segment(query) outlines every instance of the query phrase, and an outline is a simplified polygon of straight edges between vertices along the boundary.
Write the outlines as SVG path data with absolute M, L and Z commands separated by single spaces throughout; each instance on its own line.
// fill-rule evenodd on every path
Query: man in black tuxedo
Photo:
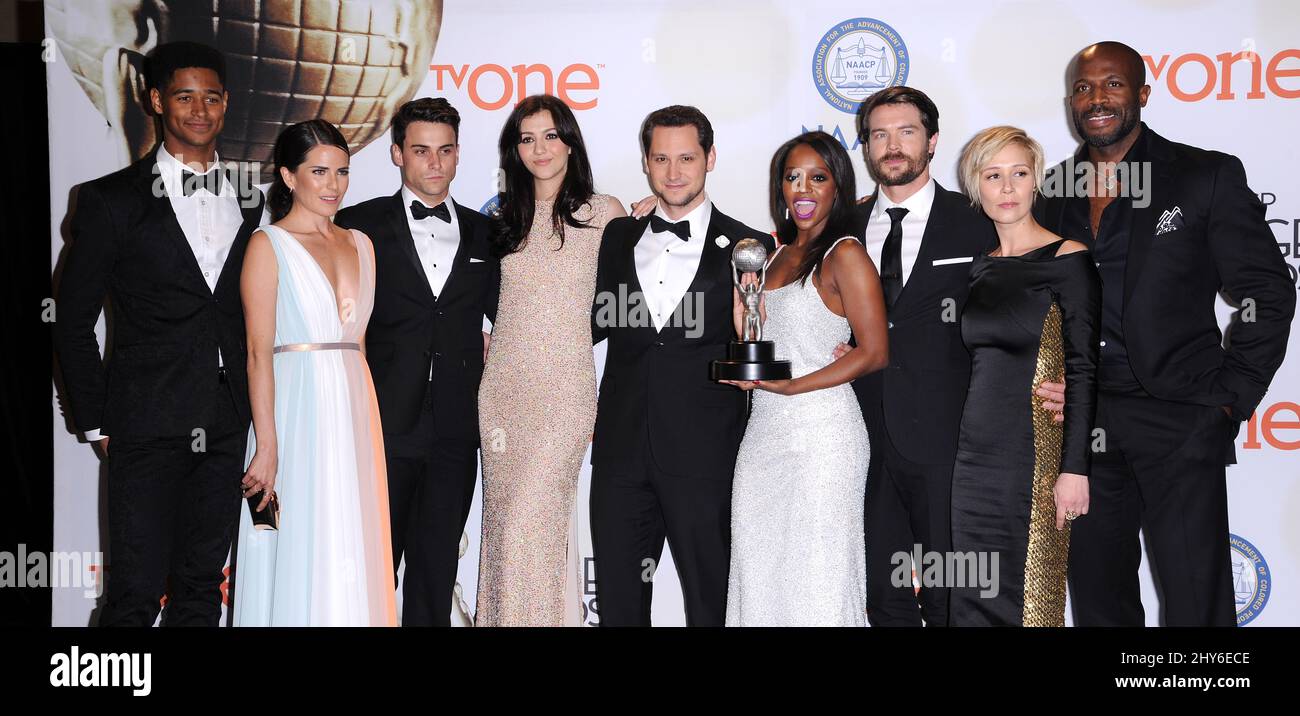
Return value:
M 220 167 L 215 149 L 227 106 L 224 61 L 218 50 L 191 42 L 157 46 L 146 63 L 153 112 L 160 116 L 163 141 L 158 148 L 127 168 L 80 186 L 71 227 L 72 238 L 58 292 L 59 318 L 53 332 L 74 425 L 98 446 L 108 465 L 109 572 L 106 601 L 98 623 L 103 626 L 149 626 L 156 620 L 165 590 L 170 592 L 165 625 L 219 625 L 223 571 L 240 510 L 240 482 L 249 423 L 244 322 L 239 290 L 242 261 L 248 238 L 261 222 L 263 198 L 258 190 L 238 197 L 235 180 Z M 101 359 L 95 326 L 106 296 L 111 300 L 111 341 L 107 359 Z
M 1144 625 L 1137 573 L 1141 558 L 1138 534 L 1142 530 L 1163 595 L 1167 625 L 1235 625 L 1235 609 L 1231 579 L 1225 465 L 1235 461 L 1233 442 L 1241 421 L 1250 418 L 1285 356 L 1296 293 L 1258 197 L 1248 188 L 1242 164 L 1236 157 L 1167 141 L 1139 120 L 1149 95 L 1142 56 L 1122 43 L 1104 42 L 1087 47 L 1075 57 L 1068 72 L 1071 112 L 1084 146 L 1050 175 L 1048 197 L 1039 207 L 1042 225 L 1058 234 L 1089 243 L 1104 285 L 1097 424 L 1107 447 L 1095 454 L 1090 482 L 1090 511 L 1072 525 L 1069 568 L 1076 625 Z M 1222 292 L 1240 311 L 1233 321 L 1225 350 L 1215 315 L 1215 298 Z M 1094 192 L 1075 197 L 1076 173 L 1094 170 Z
M 402 626 L 449 626 L 461 539 L 475 488 L 479 442 L 477 398 L 488 342 L 483 319 L 495 320 L 500 281 L 499 262 L 489 255 L 487 217 L 454 201 L 448 192 L 457 170 L 459 114 L 444 98 L 420 98 L 401 106 L 392 123 L 391 161 L 401 170 L 403 186 L 395 195 L 372 199 L 340 211 L 334 219 L 339 226 L 361 230 L 371 238 L 376 256 L 376 286 L 374 306 L 366 333 L 367 358 L 375 385 L 384 433 L 390 503 L 391 537 L 395 571 L 405 555 Z
M 970 357 L 961 338 L 960 316 L 968 294 L 968 273 L 974 256 L 997 245 L 992 222 L 978 213 L 963 194 L 946 190 L 930 177 L 929 167 L 938 141 L 938 109 L 920 90 L 900 85 L 877 92 L 859 106 L 856 123 L 866 165 L 879 190 L 858 208 L 864 243 L 881 276 L 888 316 L 890 362 L 887 368 L 853 382 L 870 436 L 871 454 L 865 509 L 868 619 L 873 626 L 947 625 L 948 590 L 941 586 L 924 586 L 915 594 L 910 578 L 897 585 L 890 581 L 899 564 L 895 555 L 912 553 L 916 543 L 925 552 L 949 552 L 951 479 L 961 416 L 969 384 Z M 920 578 L 921 565 L 912 565 Z
M 695 107 L 673 106 L 651 112 L 640 130 L 644 167 L 659 205 L 651 217 L 612 219 L 604 231 L 598 264 L 592 340 L 608 339 L 607 356 L 600 389 L 592 452 L 591 524 L 598 593 L 598 610 L 601 626 L 650 626 L 652 579 L 667 538 L 682 585 L 688 626 L 724 625 L 730 555 L 730 500 L 735 461 L 748 416 L 745 393 L 709 379 L 710 361 L 725 358 L 727 344 L 734 339 L 731 252 L 737 240 L 754 237 L 772 252 L 773 238 L 724 215 L 704 193 L 706 174 L 714 168 L 713 130 L 707 117 Z

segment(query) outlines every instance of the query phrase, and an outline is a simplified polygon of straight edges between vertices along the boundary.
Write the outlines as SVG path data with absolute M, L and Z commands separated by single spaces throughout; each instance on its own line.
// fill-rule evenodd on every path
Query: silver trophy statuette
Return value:
M 729 344 L 727 359 L 711 361 L 710 373 L 712 380 L 771 380 L 791 378 L 791 363 L 787 360 L 776 360 L 774 342 L 762 340 L 762 324 L 759 306 L 765 282 L 767 251 L 762 243 L 751 237 L 736 242 L 731 255 L 732 279 L 744 307 L 740 339 Z M 757 275 L 757 282 L 747 286 L 741 284 L 741 275 L 751 272 Z
M 757 240 L 746 238 L 738 242 L 732 252 L 733 282 L 739 294 L 745 310 L 743 315 L 741 341 L 761 341 L 762 323 L 759 308 L 760 300 L 765 282 L 765 273 L 767 254 L 765 247 Z M 758 280 L 755 284 L 741 285 L 741 275 L 752 272 L 757 274 Z

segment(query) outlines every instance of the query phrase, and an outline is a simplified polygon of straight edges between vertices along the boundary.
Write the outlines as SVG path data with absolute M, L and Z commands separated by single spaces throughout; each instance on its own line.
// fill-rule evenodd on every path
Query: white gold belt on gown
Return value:
M 280 353 L 290 351 L 308 351 L 331 350 L 360 350 L 360 344 L 353 342 L 330 342 L 326 343 L 301 343 L 280 345 L 273 348 L 273 353 Z

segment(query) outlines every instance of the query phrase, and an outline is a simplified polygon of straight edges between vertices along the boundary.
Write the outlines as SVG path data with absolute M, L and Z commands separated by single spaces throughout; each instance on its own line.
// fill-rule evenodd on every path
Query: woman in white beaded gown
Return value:
M 753 408 L 737 460 L 732 499 L 732 545 L 726 626 L 865 626 L 864 494 L 870 453 L 866 428 L 850 381 L 888 364 L 885 308 L 878 274 L 862 243 L 851 232 L 855 180 L 850 158 L 838 141 L 821 131 L 800 134 L 777 150 L 771 165 L 771 210 L 781 245 L 769 259 L 763 297 L 763 339 L 775 341 L 778 357 L 792 361 L 792 380 L 728 382 L 754 392 Z M 859 344 L 837 361 L 832 358 L 835 346 L 848 340 L 851 331 Z M 743 311 L 737 293 L 735 315 L 738 335 Z M 754 274 L 745 274 L 745 284 L 757 280 Z

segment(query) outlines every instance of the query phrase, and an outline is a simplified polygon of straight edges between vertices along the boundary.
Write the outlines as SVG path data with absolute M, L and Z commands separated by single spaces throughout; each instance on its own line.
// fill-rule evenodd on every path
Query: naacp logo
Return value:
M 1233 533 L 1230 537 L 1233 585 L 1238 627 L 1244 625 L 1255 619 L 1267 603 L 1271 587 L 1271 577 L 1267 563 L 1254 545 Z
M 905 84 L 910 62 L 906 46 L 896 31 L 889 25 L 871 18 L 857 18 L 839 23 L 823 36 L 817 46 L 812 59 L 812 71 L 815 85 L 825 100 L 835 108 L 850 114 L 856 113 L 860 103 L 876 92 L 887 87 Z

